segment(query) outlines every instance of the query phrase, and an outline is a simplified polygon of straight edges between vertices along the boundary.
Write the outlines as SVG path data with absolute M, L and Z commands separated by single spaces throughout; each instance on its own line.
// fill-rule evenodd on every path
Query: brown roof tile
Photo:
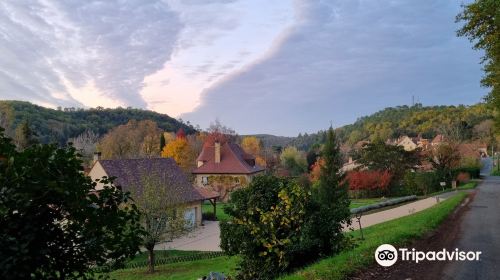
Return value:
M 264 168 L 254 164 L 255 158 L 251 155 L 243 151 L 239 145 L 227 142 L 221 145 L 221 156 L 220 163 L 215 163 L 215 150 L 214 146 L 204 146 L 202 151 L 196 160 L 203 162 L 203 165 L 195 169 L 192 173 L 195 174 L 251 174 L 263 171 Z
M 99 160 L 99 162 L 106 172 L 111 177 L 116 177 L 114 184 L 122 187 L 126 191 L 131 191 L 131 186 L 136 185 L 140 188 L 145 176 L 153 176 L 153 178 L 159 178 L 160 182 L 165 182 L 164 185 L 175 193 L 175 200 L 179 203 L 183 203 L 197 201 L 205 199 L 192 185 L 186 176 L 172 158 L 152 158 L 150 159 L 126 159 L 104 160 Z

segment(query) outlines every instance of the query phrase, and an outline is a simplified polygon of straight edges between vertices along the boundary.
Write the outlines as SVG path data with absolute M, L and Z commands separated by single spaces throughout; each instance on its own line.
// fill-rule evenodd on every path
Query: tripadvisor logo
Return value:
M 383 244 L 378 247 L 375 252 L 375 258 L 378 264 L 382 266 L 387 267 L 391 266 L 396 263 L 396 262 L 398 258 L 398 253 L 395 247 L 389 244 Z
M 398 254 L 401 261 L 412 261 L 416 263 L 426 260 L 429 261 L 479 261 L 480 259 L 481 251 L 462 251 L 458 249 L 450 251 L 443 249 L 439 251 L 427 251 L 429 252 L 418 251 L 414 249 L 401 248 L 397 249 L 393 246 L 389 244 L 383 244 L 377 248 L 374 255 L 376 260 L 379 265 L 386 267 L 394 265 L 398 259 Z

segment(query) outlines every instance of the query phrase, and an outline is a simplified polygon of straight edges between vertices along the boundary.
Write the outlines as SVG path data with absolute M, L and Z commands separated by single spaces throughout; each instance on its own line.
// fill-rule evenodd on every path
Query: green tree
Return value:
M 229 255 L 241 255 L 240 270 L 237 279 L 273 279 L 277 276 L 294 268 L 291 264 L 300 261 L 296 249 L 301 241 L 301 231 L 305 218 L 305 211 L 309 196 L 308 191 L 293 181 L 266 175 L 256 177 L 248 187 L 233 192 L 230 202 L 225 208 L 226 213 L 231 216 L 230 222 L 221 222 L 221 247 Z
M 296 147 L 290 146 L 285 148 L 282 152 L 280 156 L 281 163 L 284 168 L 289 171 L 291 176 L 298 176 L 307 172 L 307 161 L 303 152 L 299 151 Z
M 318 183 L 313 188 L 313 202 L 309 209 L 308 222 L 305 236 L 309 243 L 313 244 L 314 251 L 322 255 L 329 255 L 337 252 L 341 249 L 344 236 L 342 232 L 343 225 L 350 225 L 350 201 L 348 195 L 348 186 L 345 184 L 344 175 L 340 170 L 343 164 L 343 160 L 333 128 L 331 126 L 327 133 L 327 139 L 321 154 L 322 164 L 320 166 L 320 174 Z
M 82 173 L 81 160 L 77 158 L 75 149 L 71 146 L 64 148 L 58 148 L 54 145 L 33 145 L 21 151 L 16 151 L 10 140 L 0 131 L 0 237 L 2 241 L 0 248 L 0 279 L 94 279 L 92 267 L 120 263 L 137 252 L 139 248 L 142 229 L 139 222 L 139 213 L 134 205 L 130 205 L 129 194 L 111 185 L 113 180 L 102 178 L 103 188 L 97 192 L 95 183 Z
M 403 179 L 405 173 L 420 164 L 419 150 L 417 149 L 413 151 L 405 151 L 402 146 L 392 145 L 386 144 L 381 140 L 377 140 L 368 144 L 360 151 L 360 157 L 357 161 L 364 166 L 372 170 L 386 170 L 393 174 L 393 182 L 396 183 Z
M 458 36 L 467 37 L 470 41 L 474 43 L 473 48 L 477 50 L 483 50 L 484 52 L 481 62 L 484 66 L 485 75 L 481 81 L 482 85 L 491 89 L 488 99 L 496 110 L 500 107 L 500 1 L 496 0 L 477 0 L 472 3 L 463 6 L 463 11 L 455 17 L 457 22 L 462 22 L 465 24 L 457 32 Z M 497 128 L 500 129 L 500 115 L 497 114 L 496 120 Z
M 162 151 L 166 144 L 166 142 L 165 137 L 163 132 L 162 131 L 160 138 L 160 151 Z

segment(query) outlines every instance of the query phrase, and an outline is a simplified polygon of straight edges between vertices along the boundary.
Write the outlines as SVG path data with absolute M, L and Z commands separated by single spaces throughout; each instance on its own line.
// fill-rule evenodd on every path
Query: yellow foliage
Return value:
M 194 167 L 195 161 L 195 155 L 192 150 L 190 146 L 185 138 L 178 138 L 173 140 L 166 144 L 161 153 L 161 157 L 169 157 L 173 158 L 176 162 L 184 171 L 189 172 L 192 167 Z

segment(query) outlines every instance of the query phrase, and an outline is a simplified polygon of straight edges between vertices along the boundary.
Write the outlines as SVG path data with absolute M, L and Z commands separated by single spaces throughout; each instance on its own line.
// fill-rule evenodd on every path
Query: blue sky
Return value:
M 459 26 L 453 21 L 460 8 L 460 1 L 367 1 L 270 1 L 204 0 L 98 1 L 8 0 L 0 2 L 0 99 L 26 100 L 48 107 L 103 107 L 129 106 L 151 109 L 206 127 L 217 118 L 241 134 L 268 133 L 279 135 L 296 135 L 300 132 L 313 132 L 328 127 L 331 120 L 335 126 L 351 123 L 360 117 L 390 106 L 410 104 L 413 96 L 424 105 L 443 104 L 471 104 L 479 102 L 487 91 L 479 86 L 481 76 L 480 53 L 472 50 L 468 40 L 454 36 Z

